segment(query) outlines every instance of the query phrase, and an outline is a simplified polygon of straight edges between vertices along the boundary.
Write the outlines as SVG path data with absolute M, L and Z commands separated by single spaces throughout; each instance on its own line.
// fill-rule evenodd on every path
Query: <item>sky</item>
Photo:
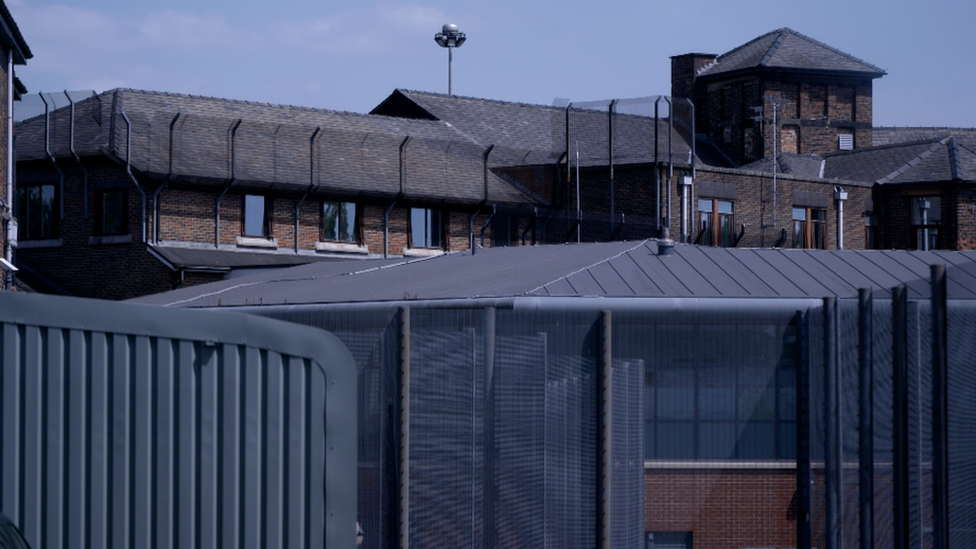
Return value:
M 686 53 L 722 53 L 784 26 L 884 69 L 888 74 L 874 82 L 874 126 L 976 127 L 976 31 L 976 4 L 969 0 L 945 0 L 926 4 L 901 0 L 823 0 L 819 2 L 736 0 L 695 0 L 656 2 L 645 0 L 604 0 L 600 2 L 532 0 L 377 2 L 370 0 L 278 0 L 272 3 L 243 0 L 5 0 L 34 57 L 15 71 L 30 93 L 92 90 L 100 92 L 119 87 L 366 113 L 397 89 L 443 93 L 448 92 L 448 53 L 433 40 L 446 22 L 456 24 L 468 40 L 453 52 L 453 91 L 455 95 L 550 106 L 558 98 L 576 102 L 667 95 L 670 91 L 670 57 Z

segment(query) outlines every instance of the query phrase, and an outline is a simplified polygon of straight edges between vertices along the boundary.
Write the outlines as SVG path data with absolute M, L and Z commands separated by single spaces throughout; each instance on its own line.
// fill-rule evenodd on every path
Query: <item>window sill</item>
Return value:
M 430 257 L 442 255 L 446 252 L 440 249 L 418 248 L 404 248 L 401 253 L 405 257 Z
M 127 244 L 132 242 L 132 237 L 131 233 L 126 235 L 118 235 L 94 237 L 95 236 L 89 238 L 89 245 L 98 245 L 121 244 Z
M 63 239 L 59 238 L 55 239 L 31 240 L 21 240 L 17 243 L 16 248 L 19 249 L 46 248 L 54 248 L 63 246 Z
M 275 249 L 279 247 L 276 239 L 271 239 L 256 237 L 248 237 L 238 236 L 236 242 L 237 246 L 242 247 L 270 248 Z
M 334 252 L 345 253 L 368 254 L 369 251 L 367 246 L 348 243 L 330 242 L 317 242 L 314 249 L 319 252 Z

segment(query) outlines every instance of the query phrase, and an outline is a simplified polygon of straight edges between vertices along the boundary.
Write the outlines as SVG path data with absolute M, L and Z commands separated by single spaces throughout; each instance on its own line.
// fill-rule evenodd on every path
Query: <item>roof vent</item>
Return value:
M 675 242 L 669 238 L 669 229 L 663 228 L 661 234 L 661 238 L 658 239 L 658 256 L 667 256 L 674 255 L 674 248 Z

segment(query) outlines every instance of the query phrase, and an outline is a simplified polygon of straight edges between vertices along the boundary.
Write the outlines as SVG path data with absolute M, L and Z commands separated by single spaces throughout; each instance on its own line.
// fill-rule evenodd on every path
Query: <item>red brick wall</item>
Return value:
M 693 547 L 715 549 L 739 549 L 744 547 L 779 548 L 796 547 L 796 518 L 794 496 L 796 485 L 796 471 L 792 469 L 647 469 L 645 473 L 645 531 L 692 532 Z

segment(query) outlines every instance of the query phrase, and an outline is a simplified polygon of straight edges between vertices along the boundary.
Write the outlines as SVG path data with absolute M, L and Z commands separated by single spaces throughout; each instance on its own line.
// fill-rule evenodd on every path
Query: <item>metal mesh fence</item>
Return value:
M 613 312 L 612 331 L 611 477 L 600 481 L 600 313 L 569 307 L 531 311 L 485 308 L 409 308 L 409 521 L 397 517 L 404 493 L 398 489 L 401 419 L 398 404 L 402 327 L 397 309 L 373 307 L 322 310 L 256 309 L 262 313 L 328 328 L 349 346 L 360 368 L 360 514 L 369 547 L 394 547 L 404 526 L 411 544 L 420 547 L 593 547 L 599 539 L 601 482 L 610 482 L 611 547 L 638 547 L 645 532 L 650 543 L 691 540 L 694 546 L 935 548 L 939 463 L 935 451 L 933 307 L 927 299 L 905 301 L 904 315 L 892 299 L 873 299 L 867 304 L 847 299 L 812 307 L 768 308 L 761 300 L 737 307 L 657 307 Z M 948 311 L 947 409 L 948 547 L 970 547 L 976 534 L 976 358 L 976 302 L 951 302 Z

